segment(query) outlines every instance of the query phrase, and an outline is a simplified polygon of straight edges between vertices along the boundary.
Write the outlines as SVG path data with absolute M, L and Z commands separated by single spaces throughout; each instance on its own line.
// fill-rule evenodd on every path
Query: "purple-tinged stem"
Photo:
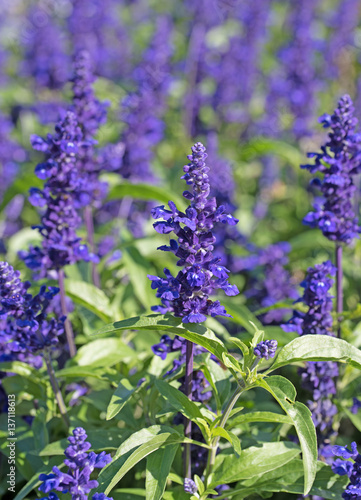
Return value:
M 186 343 L 186 356 L 185 389 L 185 394 L 189 400 L 192 400 L 192 390 L 193 368 L 194 344 L 187 340 Z M 191 445 L 187 443 L 184 446 L 183 458 L 184 468 L 184 478 L 191 478 Z M 184 427 L 185 437 L 191 439 L 192 424 L 191 420 L 185 419 L 184 423 Z
M 52 387 L 57 403 L 61 416 L 67 428 L 69 428 L 70 424 L 66 408 L 59 386 L 58 382 L 53 369 L 50 353 L 46 349 L 44 352 L 44 358 L 47 368 L 48 373 Z
M 89 205 L 84 208 L 84 215 L 85 223 L 87 231 L 87 240 L 90 246 L 91 252 L 95 253 L 94 230 L 93 216 L 93 212 L 92 207 Z M 100 288 L 100 277 L 95 262 L 91 262 L 92 272 L 92 280 L 94 285 Z
M 342 285 L 343 277 L 343 270 L 342 263 L 343 247 L 337 243 L 336 248 L 336 265 L 337 269 L 336 274 L 336 311 L 338 314 L 338 321 L 341 321 L 341 316 L 343 312 L 343 289 Z M 338 337 L 341 337 L 341 329 L 339 326 L 338 331 Z
M 65 328 L 66 336 L 69 348 L 70 357 L 74 357 L 77 351 L 75 344 L 73 331 L 71 323 L 68 317 L 68 313 L 66 303 L 65 287 L 64 278 L 64 272 L 62 269 L 58 271 L 58 278 L 60 293 L 60 295 L 62 314 L 67 317 L 64 324 Z

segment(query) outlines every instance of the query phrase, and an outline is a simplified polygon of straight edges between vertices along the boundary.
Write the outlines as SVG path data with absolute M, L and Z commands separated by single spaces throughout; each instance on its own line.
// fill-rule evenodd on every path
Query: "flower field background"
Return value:
M 5 500 L 145 500 L 229 500 L 277 498 L 361 499 L 361 384 L 361 246 L 360 241 L 361 155 L 361 0 L 211 0 L 158 2 L 150 0 L 0 0 L 0 497 Z

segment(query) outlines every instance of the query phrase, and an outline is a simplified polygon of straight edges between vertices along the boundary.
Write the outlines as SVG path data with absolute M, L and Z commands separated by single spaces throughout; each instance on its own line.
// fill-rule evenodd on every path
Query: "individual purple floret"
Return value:
M 353 197 L 357 189 L 354 183 L 354 177 L 361 172 L 361 135 L 356 130 L 358 121 L 354 116 L 354 109 L 352 101 L 348 95 L 344 95 L 338 102 L 338 106 L 332 116 L 325 114 L 319 118 L 325 128 L 331 128 L 329 139 L 321 149 L 320 153 L 309 153 L 307 157 L 315 159 L 314 163 L 301 166 L 313 173 L 319 172 L 323 178 L 314 178 L 310 184 L 321 191 L 323 199 L 314 203 L 314 211 L 308 213 L 304 219 L 304 223 L 310 226 L 319 228 L 326 237 L 331 240 L 348 244 L 360 233 L 361 229 L 355 211 L 353 203 Z
M 59 321 L 54 318 L 49 319 L 48 314 L 53 297 L 58 293 L 59 288 L 42 286 L 38 294 L 34 296 L 27 292 L 31 283 L 21 281 L 19 271 L 15 271 L 7 262 L 0 262 L 0 318 L 2 323 L 0 337 L 1 355 L 2 361 L 18 360 L 41 366 L 41 361 L 33 357 L 43 349 L 55 346 L 58 342 L 58 337 L 64 332 L 63 318 Z
M 254 353 L 258 358 L 262 358 L 267 360 L 274 357 L 277 349 L 278 344 L 276 340 L 266 340 L 257 344 L 257 345 L 254 349 Z
M 358 452 L 356 442 L 351 442 L 351 451 L 347 447 L 339 446 L 334 446 L 332 449 L 333 454 L 338 457 L 332 464 L 332 468 L 333 472 L 342 476 L 347 475 L 350 479 L 350 481 L 342 495 L 343 500 L 353 500 L 361 498 L 361 456 Z
M 40 4 L 31 6 L 27 14 L 28 28 L 21 31 L 21 40 L 25 51 L 22 71 L 24 75 L 33 77 L 37 86 L 55 89 L 61 88 L 69 78 L 70 64 L 70 60 L 66 53 L 66 39 L 57 23 L 55 12 L 47 7 L 42 7 Z
M 41 492 L 48 493 L 54 490 L 64 493 L 70 493 L 73 500 L 87 500 L 90 490 L 98 486 L 98 482 L 90 477 L 94 469 L 101 469 L 111 462 L 111 456 L 103 451 L 99 454 L 89 451 L 91 444 L 86 441 L 87 435 L 83 428 L 79 427 L 73 430 L 73 435 L 68 438 L 70 444 L 64 452 L 65 456 L 64 463 L 68 468 L 67 472 L 60 471 L 58 467 L 54 466 L 50 475 L 40 474 L 39 478 L 42 483 L 39 488 Z M 95 500 L 105 500 L 109 497 L 99 493 Z
M 185 478 L 184 481 L 184 491 L 187 493 L 194 495 L 198 490 L 196 483 L 191 479 L 189 478 Z
M 80 186 L 79 173 L 76 167 L 80 152 L 83 148 L 87 147 L 87 143 L 83 141 L 82 135 L 75 116 L 72 112 L 67 112 L 65 117 L 55 126 L 55 134 L 48 134 L 45 139 L 38 136 L 32 136 L 31 141 L 33 148 L 44 153 L 46 157 L 44 162 L 37 165 L 35 171 L 38 178 L 45 181 L 43 189 L 31 188 L 29 200 L 34 206 L 44 209 L 40 225 L 33 227 L 39 230 L 42 237 L 42 247 L 31 247 L 28 252 L 20 252 L 21 257 L 29 268 L 37 272 L 38 277 L 46 276 L 48 271 L 62 269 L 65 265 L 72 264 L 80 260 L 90 261 L 96 259 L 94 255 L 90 254 L 87 247 L 76 234 L 76 229 L 80 225 L 81 220 L 76 209 L 76 197 Z
M 255 308 L 265 308 L 273 305 L 286 299 L 298 299 L 298 294 L 289 272 L 285 267 L 289 262 L 288 254 L 292 247 L 286 242 L 280 242 L 264 248 L 258 249 L 252 249 L 252 254 L 247 257 L 235 259 L 234 268 L 240 271 L 250 271 L 250 281 L 245 293 L 246 297 L 252 301 Z M 261 318 L 263 323 L 270 324 L 278 324 L 284 319 L 287 309 L 275 309 L 265 313 Z
M 206 316 L 229 316 L 219 301 L 213 301 L 208 298 L 218 289 L 222 289 L 226 294 L 231 296 L 239 293 L 237 287 L 228 283 L 228 269 L 222 266 L 219 258 L 214 258 L 213 253 L 215 238 L 212 232 L 214 225 L 220 222 L 226 224 L 235 225 L 238 221 L 232 216 L 226 213 L 223 206 L 217 207 L 215 198 L 209 198 L 210 188 L 208 176 L 208 168 L 205 163 L 207 156 L 205 148 L 201 143 L 196 143 L 192 148 L 192 155 L 187 156 L 191 162 L 184 167 L 185 174 L 182 178 L 192 187 L 192 192 L 186 190 L 182 195 L 191 202 L 184 213 L 178 210 L 173 202 L 169 201 L 169 210 L 162 206 L 152 209 L 153 218 L 157 219 L 162 218 L 163 222 L 155 222 L 154 227 L 158 233 L 163 234 L 175 233 L 178 241 L 171 239 L 169 246 L 165 245 L 159 247 L 160 250 L 173 252 L 178 258 L 177 265 L 184 268 L 174 278 L 168 269 L 164 270 L 165 278 L 154 276 L 148 276 L 152 283 L 152 288 L 157 290 L 157 297 L 161 298 L 162 305 L 153 307 L 153 310 L 162 313 L 171 312 L 185 323 L 200 323 L 206 320 Z
M 333 283 L 332 277 L 335 273 L 335 268 L 329 260 L 319 265 L 309 268 L 305 280 L 300 284 L 304 289 L 303 296 L 297 302 L 301 302 L 307 306 L 307 312 L 294 311 L 292 318 L 285 325 L 281 325 L 285 331 L 294 331 L 301 335 L 311 334 L 328 335 L 334 336 L 332 329 L 333 321 L 331 312 L 333 305 L 330 293 Z M 333 428 L 333 417 L 337 412 L 337 408 L 332 402 L 332 398 L 336 393 L 336 380 L 339 374 L 337 364 L 333 362 L 309 362 L 299 372 L 301 376 L 304 388 L 312 393 L 313 400 L 307 402 L 312 414 L 312 418 L 316 428 L 319 446 L 319 453 L 328 463 L 330 458 L 328 453 L 329 439 L 334 433 Z

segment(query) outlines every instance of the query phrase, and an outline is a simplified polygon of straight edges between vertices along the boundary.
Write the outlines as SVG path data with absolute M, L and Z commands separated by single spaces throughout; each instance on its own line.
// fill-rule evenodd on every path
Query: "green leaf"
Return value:
M 106 380 L 106 377 L 103 376 L 104 370 L 97 371 L 93 366 L 70 366 L 72 367 L 65 368 L 60 370 L 55 373 L 57 378 L 76 378 L 93 377 L 100 380 Z
M 162 332 L 164 331 L 178 335 L 190 341 L 203 347 L 213 354 L 222 361 L 222 353 L 228 353 L 223 343 L 216 337 L 212 331 L 200 325 L 194 325 L 185 327 L 181 322 L 181 320 L 170 315 L 164 315 L 152 314 L 147 316 L 139 316 L 109 324 L 104 327 L 95 334 L 96 335 L 111 333 L 124 330 L 149 330 Z
M 351 411 L 347 409 L 344 405 L 340 405 L 340 409 L 339 407 L 340 412 L 344 412 L 344 413 L 351 421 L 354 426 L 361 432 L 361 415 L 352 413 Z
M 273 443 L 263 443 L 262 446 L 256 446 L 248 448 L 242 451 L 239 458 L 231 456 L 225 458 L 220 468 L 216 470 L 212 479 L 210 487 L 213 488 L 218 485 L 223 483 L 227 484 L 233 482 L 250 478 L 270 471 L 282 466 L 292 460 L 300 453 L 300 449 L 295 443 L 287 442 L 277 442 Z
M 107 296 L 102 290 L 90 283 L 68 279 L 66 279 L 65 282 L 66 294 L 77 304 L 81 305 L 95 314 L 104 321 L 108 321 L 112 319 L 110 302 Z
M 48 444 L 49 438 L 47 427 L 46 425 L 47 421 L 47 410 L 42 407 L 38 408 L 34 419 L 31 426 L 32 431 L 34 438 L 34 449 L 42 449 Z
M 109 200 L 120 199 L 126 197 L 130 197 L 142 200 L 157 200 L 167 205 L 170 197 L 169 193 L 169 189 L 163 188 L 158 186 L 154 186 L 146 184 L 134 184 L 123 181 L 121 182 L 123 183 L 113 187 L 110 192 L 108 198 Z M 186 205 L 184 200 L 173 193 L 172 194 L 172 198 L 180 210 L 185 210 Z
M 257 476 L 245 481 L 237 486 L 234 490 L 227 491 L 227 495 L 220 495 L 220 499 L 237 497 L 239 499 L 248 497 L 255 493 L 260 494 L 260 492 L 285 492 L 299 495 L 303 495 L 303 467 L 302 460 L 298 459 L 294 459 L 283 466 L 270 472 Z M 348 481 L 348 477 L 341 477 L 333 473 L 330 467 L 318 461 L 318 470 L 314 484 L 310 491 L 310 495 L 317 495 L 330 500 L 337 500 L 341 498 L 344 488 Z
M 97 451 L 110 450 L 112 451 L 118 448 L 121 441 L 124 437 L 124 429 L 94 429 L 90 430 L 87 430 L 88 438 L 92 445 L 91 450 Z M 39 454 L 41 456 L 48 456 L 63 455 L 65 449 L 69 444 L 68 439 L 62 439 L 48 444 Z
M 202 364 L 201 367 L 207 379 L 211 385 L 215 394 L 219 411 L 224 403 L 228 398 L 231 386 L 229 372 L 221 367 L 217 363 L 210 359 L 207 362 Z
M 117 388 L 112 397 L 108 407 L 107 412 L 106 419 L 110 420 L 116 416 L 122 409 L 136 390 L 130 383 L 126 378 L 121 379 Z
M 272 412 L 264 411 L 253 412 L 244 414 L 237 417 L 229 421 L 228 427 L 231 428 L 244 423 L 253 422 L 273 422 L 293 425 L 292 419 L 287 415 L 277 414 Z
M 127 345 L 120 339 L 116 338 L 107 338 L 103 339 L 97 339 L 81 347 L 73 359 L 79 366 L 88 366 L 97 367 L 106 366 L 110 367 L 121 361 L 128 361 L 137 356 L 137 353 Z
M 292 383 L 283 377 L 279 376 L 273 376 L 263 380 L 258 380 L 258 385 L 270 392 L 291 419 L 295 428 L 301 445 L 304 468 L 304 494 L 306 495 L 311 488 L 314 481 L 317 469 L 317 441 L 315 428 L 312 419 L 310 410 L 306 406 L 299 402 L 295 402 L 296 395 L 296 391 Z
M 151 289 L 150 282 L 147 276 L 149 273 L 149 262 L 139 251 L 135 246 L 128 246 L 123 250 L 122 260 L 136 296 L 139 301 L 144 307 L 146 309 L 150 311 L 152 305 L 154 305 L 155 300 L 154 295 L 154 291 Z
M 114 487 L 112 481 L 116 474 L 122 467 L 130 456 L 141 446 L 153 440 L 157 436 L 174 434 L 179 437 L 182 437 L 174 431 L 171 427 L 165 426 L 155 425 L 148 428 L 144 428 L 134 433 L 120 445 L 113 458 L 112 462 L 101 471 L 98 478 L 99 485 L 94 492 L 100 493 L 105 491 L 106 488 Z
M 303 469 L 302 460 L 296 459 L 277 470 L 261 476 L 249 480 L 244 483 L 247 487 L 253 485 L 256 491 L 282 491 L 301 495 L 303 492 Z M 337 499 L 341 498 L 344 488 L 348 481 L 348 477 L 342 477 L 338 476 L 332 472 L 331 467 L 321 462 L 317 462 L 317 474 L 313 486 L 310 491 L 310 495 L 317 495 L 327 499 Z
M 132 453 L 128 457 L 128 454 L 120 458 L 127 458 L 115 474 L 111 480 L 104 493 L 108 494 L 120 480 L 124 477 L 126 473 L 134 467 L 138 462 L 163 446 L 172 445 L 183 442 L 183 438 L 177 433 L 173 432 L 174 433 L 163 433 L 154 437 L 149 441 L 140 446 Z M 104 472 L 108 469 L 106 468 Z
M 240 456 L 242 451 L 239 438 L 233 433 L 221 427 L 215 427 L 212 431 L 212 436 L 219 436 L 224 438 L 229 441 L 232 446 L 233 447 L 236 454 L 236 455 Z
M 285 365 L 302 361 L 327 361 L 327 360 L 347 363 L 361 370 L 361 352 L 356 348 L 344 340 L 326 335 L 305 335 L 295 339 L 280 350 L 270 370 L 273 371 Z
M 163 496 L 168 476 L 176 453 L 179 446 L 179 444 L 170 445 L 165 448 L 161 448 L 153 453 L 147 458 L 146 471 L 146 500 L 160 500 Z
M 300 164 L 305 160 L 299 149 L 286 142 L 278 140 L 261 137 L 257 137 L 243 145 L 241 155 L 242 161 L 248 161 L 261 155 L 274 155 L 282 158 L 298 169 Z
M 251 335 L 253 337 L 254 332 L 254 328 L 251 323 L 253 323 L 259 330 L 263 330 L 263 326 L 253 313 L 243 304 L 235 303 L 234 300 L 227 298 L 222 298 L 221 302 L 225 307 L 228 313 L 232 315 L 232 320 L 237 323 L 244 327 Z
M 39 374 L 36 370 L 29 365 L 28 364 L 17 361 L 13 361 L 11 362 L 4 362 L 0 363 L 0 371 L 3 372 L 15 373 L 22 376 L 27 378 L 30 377 L 34 379 L 35 378 L 37 379 Z
M 247 345 L 239 339 L 235 337 L 230 337 L 229 340 L 237 346 L 241 351 L 244 357 L 246 357 L 249 353 L 249 349 Z
M 198 475 L 194 475 L 194 481 L 196 484 L 198 491 L 199 494 L 202 495 L 204 493 L 205 489 L 204 485 L 202 481 Z
M 199 426 L 206 440 L 210 436 L 210 432 L 206 421 L 206 417 L 203 415 L 198 407 L 194 402 L 189 400 L 187 396 L 180 391 L 173 387 L 167 383 L 161 380 L 155 380 L 155 385 L 162 396 L 178 411 L 184 415 L 185 417 L 194 422 Z

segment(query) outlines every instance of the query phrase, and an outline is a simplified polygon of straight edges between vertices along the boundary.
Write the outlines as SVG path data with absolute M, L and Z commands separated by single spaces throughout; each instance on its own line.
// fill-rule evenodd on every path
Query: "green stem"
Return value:
M 50 355 L 48 351 L 44 349 L 44 358 L 47 368 L 48 373 L 53 390 L 57 403 L 61 416 L 67 428 L 69 428 L 70 424 L 66 408 L 59 386 L 57 379 L 54 372 Z
M 216 427 L 224 428 L 226 424 L 231 412 L 244 389 L 245 389 L 245 383 L 242 381 L 238 386 L 236 390 L 229 401 L 221 418 L 219 423 Z M 208 481 L 214 465 L 217 451 L 220 438 L 220 436 L 216 436 L 213 440 L 208 456 L 206 471 L 206 478 L 205 483 L 208 487 Z

